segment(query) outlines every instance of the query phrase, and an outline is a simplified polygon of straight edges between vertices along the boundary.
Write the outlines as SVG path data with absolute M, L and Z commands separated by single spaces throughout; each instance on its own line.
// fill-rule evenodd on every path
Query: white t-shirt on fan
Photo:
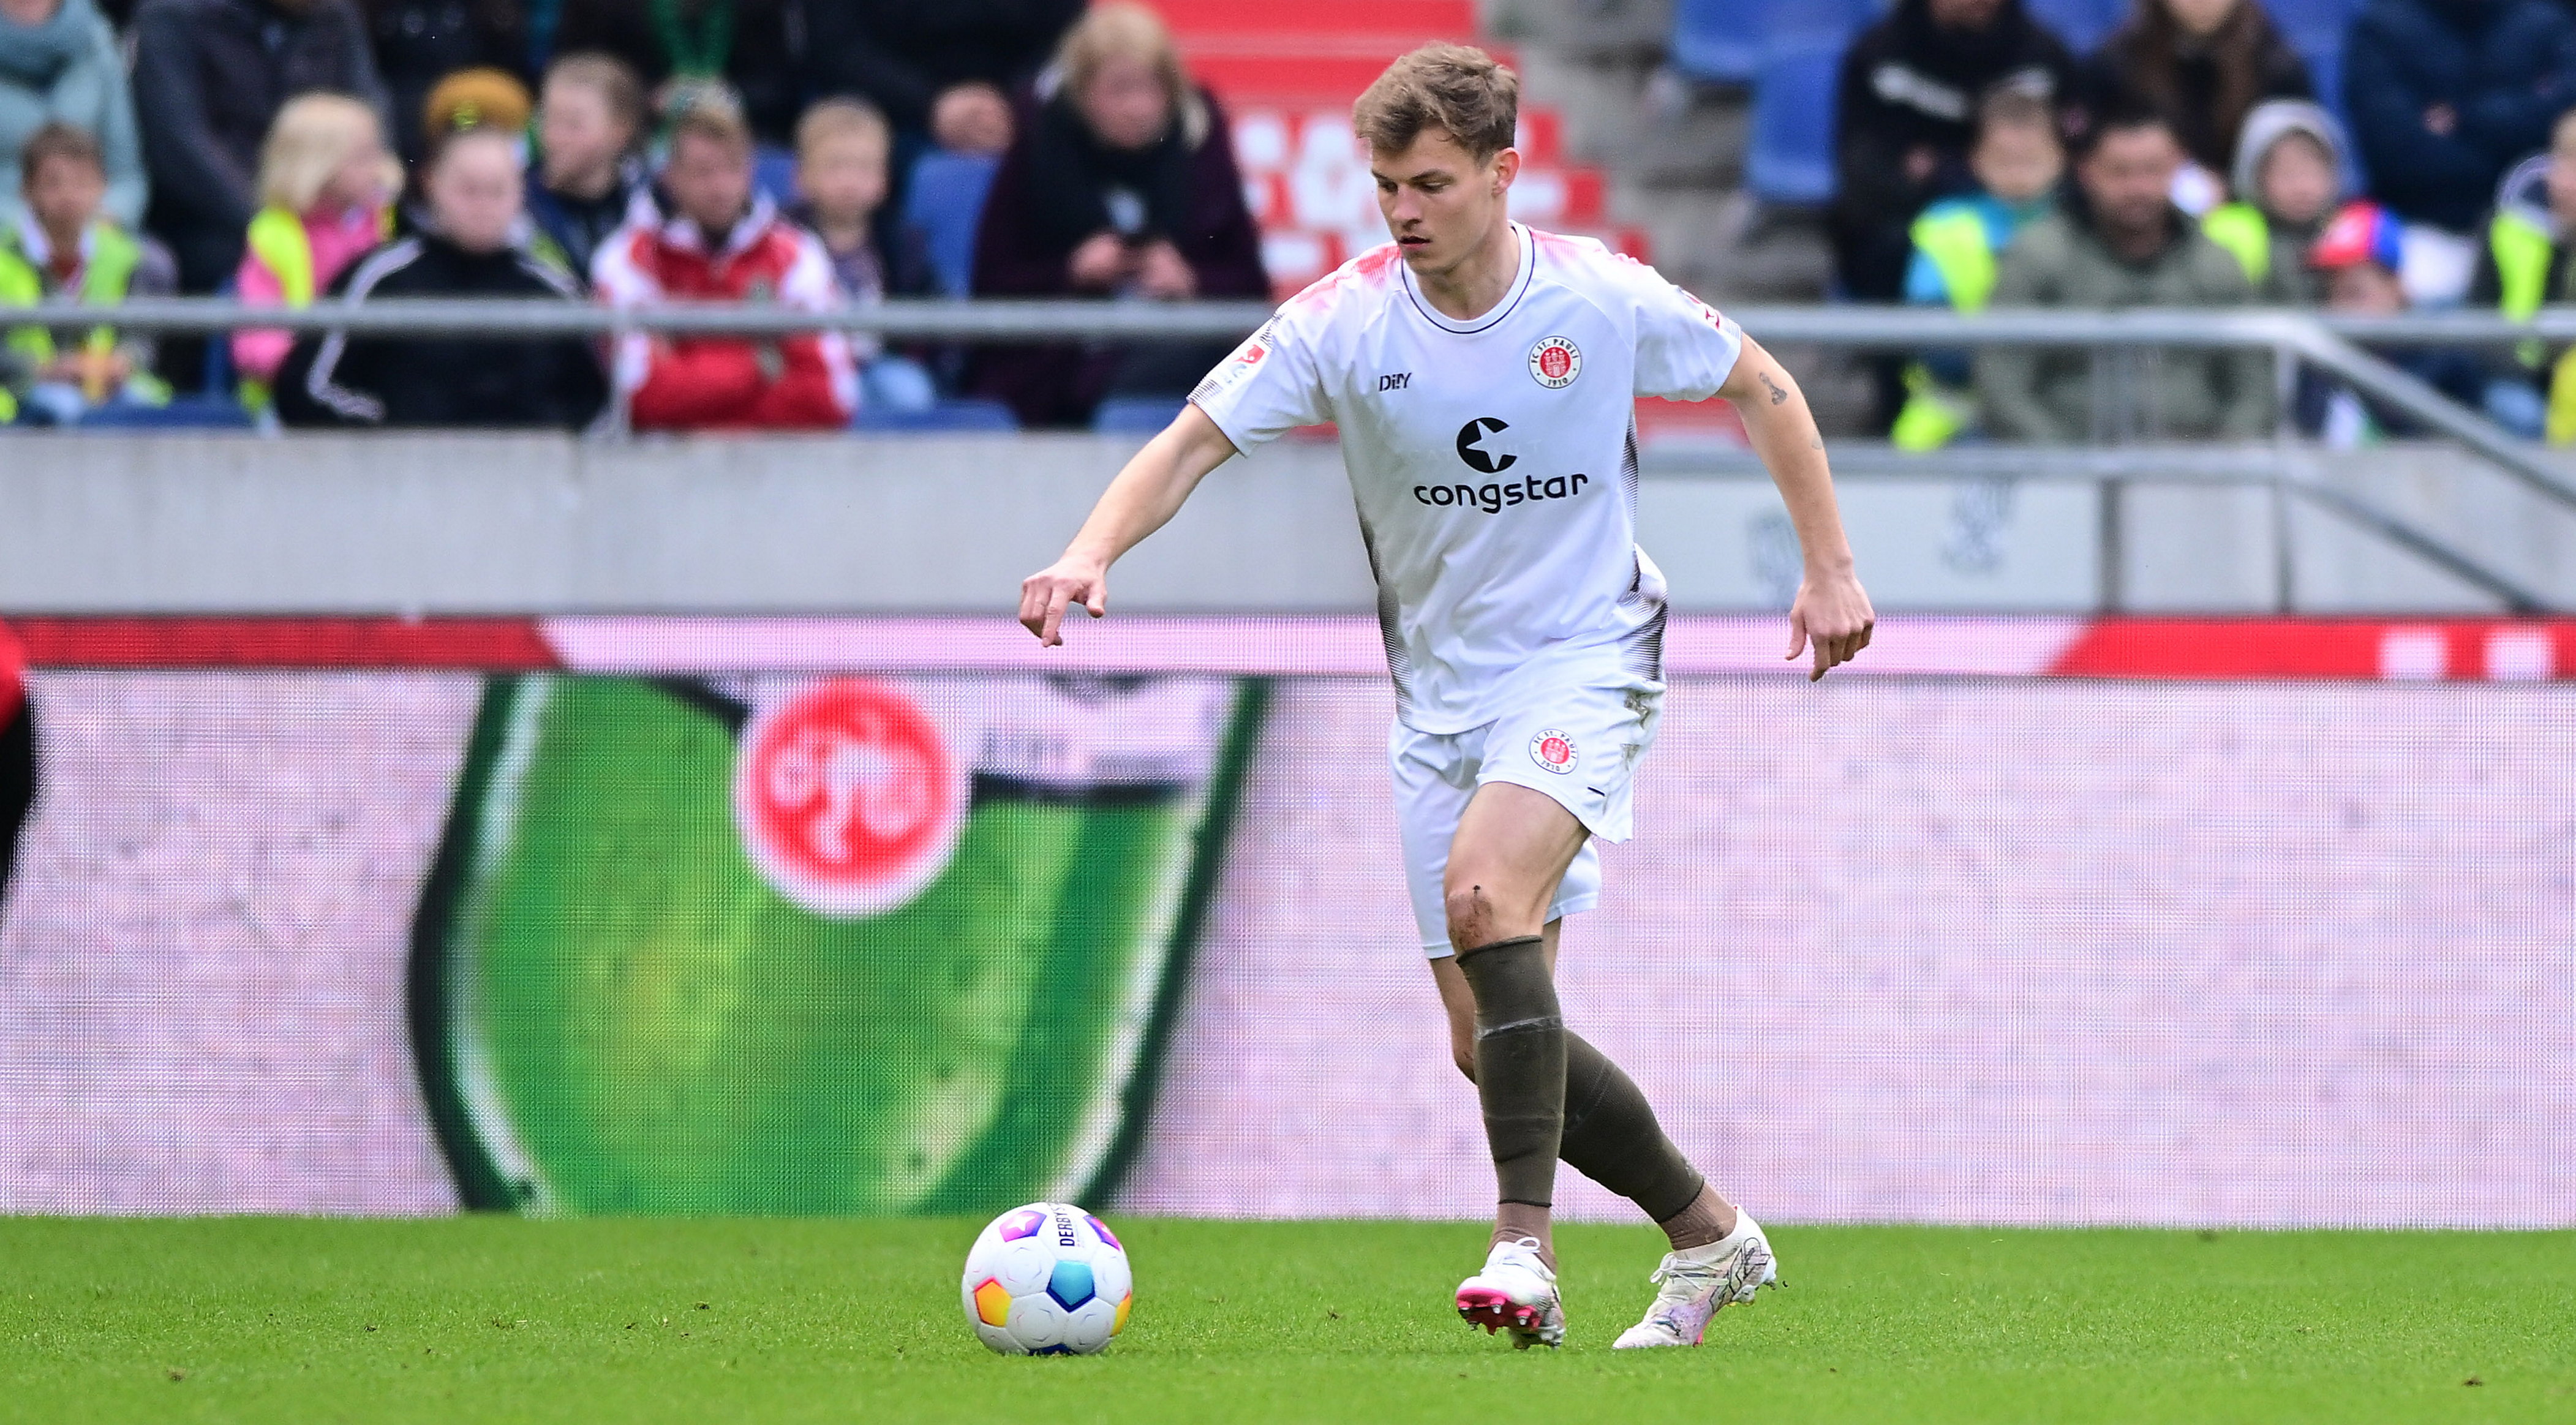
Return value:
M 1453 321 L 1430 306 L 1392 243 L 1360 256 L 1297 295 L 1205 379 L 1190 397 L 1242 452 L 1295 428 L 1335 421 L 1379 592 L 1379 613 L 1403 722 L 1422 733 L 1457 733 L 1493 720 L 1525 690 L 1577 680 L 1659 677 L 1665 581 L 1635 542 L 1637 477 L 1633 398 L 1708 399 L 1728 379 L 1742 348 L 1740 328 L 1645 266 L 1589 240 L 1514 226 L 1520 265 L 1503 301 L 1474 321 Z

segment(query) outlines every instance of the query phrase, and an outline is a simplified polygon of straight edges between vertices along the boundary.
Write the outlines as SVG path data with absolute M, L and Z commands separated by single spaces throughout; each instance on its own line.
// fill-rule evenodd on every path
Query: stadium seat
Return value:
M 934 149 L 924 153 L 912 169 L 905 209 L 905 220 L 923 232 L 942 292 L 953 298 L 970 294 L 976 232 L 999 159 L 986 156 L 956 154 Z
M 2305 56 L 2320 47 L 2339 50 L 2352 18 L 2359 7 L 2351 0 L 2264 0 L 2264 8 L 2282 34 Z
M 1675 69 L 1691 78 L 1717 83 L 1742 84 L 1752 82 L 1760 67 L 1767 30 L 1763 20 L 1767 5 L 1761 0 L 1678 0 L 1669 56 Z
M 2079 56 L 2091 52 L 2125 20 L 2128 7 L 2123 0 L 2030 0 L 2029 9 L 2032 16 L 2055 33 Z
M 179 396 L 163 406 L 111 405 L 92 408 L 82 415 L 75 428 L 86 430 L 250 430 L 256 426 L 253 418 L 238 401 L 228 396 Z
M 909 412 L 874 408 L 862 410 L 852 428 L 859 433 L 1013 432 L 1021 428 L 1013 410 L 1003 402 L 982 398 L 945 399 L 926 410 Z
M 791 205 L 797 200 L 796 159 L 792 151 L 777 146 L 761 145 L 755 151 L 754 185 L 758 191 L 767 195 L 782 209 Z
M 1103 401 L 1095 413 L 1091 428 L 1096 432 L 1116 434 L 1153 434 L 1161 431 L 1179 415 L 1186 400 L 1176 397 L 1114 397 Z
M 1835 192 L 1834 127 L 1835 78 L 1844 47 L 1842 40 L 1812 40 L 1775 47 L 1765 59 L 1755 85 L 1746 176 L 1748 189 L 1763 201 L 1788 206 L 1818 206 L 1830 200 Z

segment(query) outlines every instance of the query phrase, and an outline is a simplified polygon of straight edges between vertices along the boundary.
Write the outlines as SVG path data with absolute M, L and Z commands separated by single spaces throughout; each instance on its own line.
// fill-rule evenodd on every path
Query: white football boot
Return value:
M 1752 1302 L 1760 1286 L 1778 1286 L 1776 1263 L 1762 1228 L 1740 1210 L 1737 1228 L 1724 1239 L 1701 1247 L 1668 1253 L 1650 1279 L 1660 1287 L 1642 1322 L 1619 1335 L 1613 1349 L 1701 1345 L 1708 1321 L 1726 1305 Z
M 1483 1325 L 1489 1334 L 1508 1328 L 1515 1348 L 1524 1350 L 1533 1345 L 1559 1346 L 1564 1338 L 1565 1320 L 1554 1273 L 1541 1258 L 1536 1237 L 1495 1243 L 1482 1270 L 1459 1285 L 1456 1297 L 1458 1313 L 1471 1325 Z

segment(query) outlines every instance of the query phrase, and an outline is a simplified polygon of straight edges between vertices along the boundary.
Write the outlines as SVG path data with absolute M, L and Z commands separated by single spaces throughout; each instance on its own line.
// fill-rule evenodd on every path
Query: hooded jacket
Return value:
M 328 331 L 299 336 L 280 370 L 274 393 L 279 417 L 287 425 L 341 425 L 365 427 L 499 427 L 579 429 L 594 420 L 607 403 L 608 383 L 591 343 L 580 339 L 354 337 Z M 380 246 L 349 268 L 332 290 L 342 300 L 440 297 L 576 301 L 580 292 L 569 276 L 535 258 L 522 243 L 494 253 L 469 253 L 435 232 L 419 231 Z
M 2073 93 L 2075 61 L 2057 37 L 2027 15 L 2020 0 L 2004 0 L 1992 22 L 1982 31 L 1960 32 L 1933 24 L 1928 0 L 1900 0 L 1894 12 L 1862 32 L 1845 53 L 1838 82 L 1836 145 L 1837 192 L 1832 214 L 1841 275 L 1852 296 L 1874 300 L 1895 300 L 1911 245 L 1906 232 L 1915 217 L 1933 197 L 1976 190 L 1966 165 L 1977 103 L 1988 90 L 2007 84 L 2055 100 Z M 1919 183 L 1906 176 L 1906 156 L 1918 147 L 1931 150 L 1938 162 L 1929 178 Z
M 2306 135 L 2324 150 L 2328 163 L 2340 173 L 2347 148 L 2341 125 L 2328 111 L 2310 101 L 2285 99 L 2263 102 L 2247 114 L 2227 178 L 2236 199 L 2211 211 L 2203 220 L 2203 232 L 2237 257 L 2266 304 L 2303 306 L 2316 300 L 2316 284 L 2306 262 L 2307 250 L 2340 204 L 2340 194 L 2319 215 L 2303 224 L 2288 224 L 2261 206 L 2260 179 L 2265 159 L 2276 144 L 2293 135 Z
M 208 290 L 233 272 L 254 210 L 258 156 L 270 125 L 288 99 L 313 90 L 352 94 L 383 111 L 385 102 L 362 21 L 346 0 L 316 0 L 294 12 L 260 0 L 144 0 L 134 19 L 134 96 L 143 154 L 154 180 L 148 225 L 172 247 L 188 290 Z
M 2080 190 L 2070 190 L 2062 211 L 2024 227 L 2003 258 L 1990 308 L 2047 307 L 2112 310 L 2141 307 L 2221 307 L 2251 304 L 2256 296 L 2236 258 L 2212 242 L 2178 209 L 2168 210 L 2172 239 L 2146 263 L 2131 263 L 2114 254 L 2103 240 Z M 2147 435 L 2162 438 L 2260 438 L 2271 431 L 2274 395 L 2269 360 L 2262 351 L 2162 351 L 2147 367 L 2139 404 L 2153 415 Z M 1999 440 L 2076 444 L 2094 432 L 2092 356 L 2085 350 L 1989 347 L 1976 356 L 1975 371 L 1987 431 Z
M 121 228 L 136 229 L 142 221 L 147 194 L 147 180 L 122 56 L 112 29 L 90 0 L 65 0 L 53 16 L 41 25 L 25 26 L 0 19 L 0 227 L 15 223 L 23 211 L 19 154 L 29 136 L 49 121 L 68 122 L 94 137 L 102 148 L 108 185 L 104 210 Z
M 2375 196 L 2402 218 L 2465 233 L 2475 225 L 2499 177 L 2518 157 L 2546 145 L 2554 117 L 2576 103 L 2576 19 L 2550 0 L 2373 0 L 2354 21 L 2345 52 L 2344 96 Z M 2440 105 L 2455 117 L 2448 133 L 2435 133 L 2425 116 Z

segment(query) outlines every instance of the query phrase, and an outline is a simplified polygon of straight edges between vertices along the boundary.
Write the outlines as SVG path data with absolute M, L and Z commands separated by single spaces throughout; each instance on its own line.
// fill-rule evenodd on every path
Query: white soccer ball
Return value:
M 967 1256 L 961 1287 L 964 1314 L 980 1339 L 995 1352 L 1010 1355 L 1091 1354 L 1102 1350 L 1125 1326 L 1132 1301 L 1132 1274 L 1124 1249 L 1106 1224 L 1071 1204 L 1034 1203 L 1001 1215 L 982 1231 Z

